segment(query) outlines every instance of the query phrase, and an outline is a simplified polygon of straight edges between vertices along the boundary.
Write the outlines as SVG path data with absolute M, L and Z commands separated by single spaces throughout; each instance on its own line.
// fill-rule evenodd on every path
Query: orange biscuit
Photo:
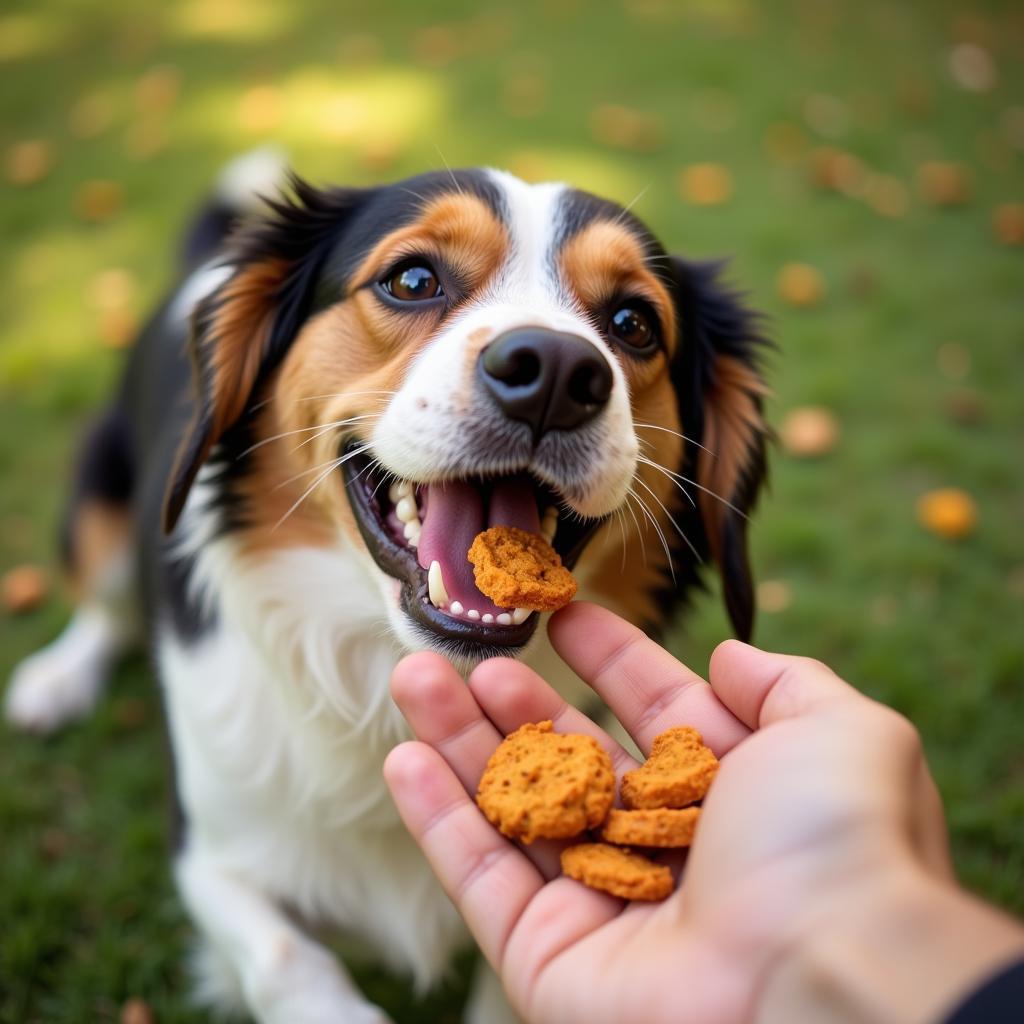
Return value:
M 691 727 L 681 726 L 668 729 L 655 738 L 650 755 L 642 766 L 623 775 L 621 785 L 622 803 L 629 809 L 667 808 L 681 808 L 703 798 L 718 770 L 719 763 L 712 751 L 703 744 L 700 733 Z
M 607 842 L 618 845 L 669 848 L 687 847 L 691 844 L 701 809 L 695 806 L 679 809 L 662 808 L 641 810 L 611 809 L 599 835 Z
M 477 794 L 477 803 L 489 821 L 505 835 L 529 843 L 538 838 L 570 838 L 587 829 L 596 827 L 604 820 L 614 799 L 615 777 L 609 756 L 595 740 L 585 735 L 554 733 L 551 720 L 534 724 L 525 724 L 506 738 L 493 753 L 481 778 Z
M 500 607 L 539 610 L 555 610 L 569 603 L 575 595 L 578 586 L 571 574 L 562 564 L 558 553 L 541 537 L 515 527 L 499 526 L 489 528 L 476 536 L 468 552 L 468 560 L 473 564 L 475 581 L 478 589 Z
M 562 870 L 568 876 L 590 887 L 630 900 L 654 901 L 663 899 L 671 893 L 675 885 L 669 867 L 657 864 L 645 857 L 623 848 L 602 843 L 585 843 L 566 848 L 561 855 Z

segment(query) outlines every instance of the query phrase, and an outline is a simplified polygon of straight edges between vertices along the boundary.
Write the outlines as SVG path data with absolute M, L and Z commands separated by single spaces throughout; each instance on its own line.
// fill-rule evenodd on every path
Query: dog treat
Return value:
M 506 738 L 492 754 L 479 784 L 477 802 L 487 819 L 506 836 L 529 843 L 538 838 L 570 838 L 603 822 L 614 799 L 615 777 L 610 758 L 596 740 L 583 734 L 555 734 L 551 721 L 525 724 Z
M 662 808 L 638 810 L 611 809 L 599 835 L 606 842 L 618 845 L 666 848 L 686 847 L 691 844 L 701 809 L 695 806 L 679 809 Z
M 718 770 L 719 762 L 710 749 L 703 744 L 701 734 L 691 726 L 669 728 L 654 739 L 650 755 L 642 766 L 624 774 L 621 784 L 622 803 L 629 809 L 682 808 L 703 798 Z
M 570 572 L 563 566 L 557 552 L 541 537 L 515 527 L 499 526 L 489 528 L 476 536 L 468 552 L 468 559 L 473 564 L 476 587 L 499 607 L 547 611 L 559 609 L 570 602 L 576 593 L 577 585 Z
M 629 900 L 656 901 L 666 898 L 675 887 L 669 868 L 624 848 L 603 843 L 584 843 L 566 848 L 561 854 L 561 863 L 564 874 L 588 886 Z

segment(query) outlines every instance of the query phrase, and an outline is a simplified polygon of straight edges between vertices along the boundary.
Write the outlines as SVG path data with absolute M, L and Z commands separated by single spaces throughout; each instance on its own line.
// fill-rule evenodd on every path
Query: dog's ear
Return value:
M 672 261 L 682 334 L 671 369 L 687 444 L 682 474 L 700 485 L 696 500 L 706 548 L 720 569 L 727 610 L 737 635 L 746 641 L 752 635 L 754 615 L 754 595 L 747 548 L 747 516 L 755 503 L 766 473 L 766 442 L 769 434 L 761 412 L 767 391 L 759 365 L 766 343 L 756 316 L 742 304 L 738 295 L 720 282 L 721 263 L 691 263 L 675 257 Z
M 172 532 L 199 470 L 224 434 L 240 420 L 260 379 L 280 362 L 309 312 L 318 275 L 330 246 L 365 193 L 346 189 L 319 190 L 292 175 L 292 196 L 268 202 L 266 215 L 228 241 L 225 264 L 232 272 L 220 286 L 198 303 L 193 314 L 189 350 L 192 365 L 195 412 L 176 455 L 164 501 L 163 526 L 166 533 Z

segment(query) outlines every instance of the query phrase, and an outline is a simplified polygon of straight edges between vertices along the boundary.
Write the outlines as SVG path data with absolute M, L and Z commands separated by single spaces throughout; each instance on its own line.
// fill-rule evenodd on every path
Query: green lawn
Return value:
M 115 380 L 122 355 L 111 345 L 159 296 L 171 276 L 177 228 L 225 159 L 265 139 L 279 140 L 310 178 L 355 183 L 398 177 L 442 163 L 505 165 L 531 178 L 563 178 L 628 203 L 674 248 L 694 256 L 733 254 L 733 276 L 768 315 L 780 348 L 771 365 L 773 422 L 798 405 L 827 405 L 839 419 L 841 439 L 833 454 L 811 462 L 775 452 L 771 488 L 752 531 L 758 578 L 772 581 L 773 612 L 760 616 L 760 644 L 817 656 L 918 723 L 948 808 L 959 873 L 969 887 L 1024 913 L 1024 248 L 999 245 L 990 224 L 998 204 L 1024 201 L 1024 18 L 1018 4 L 896 0 L 525 2 L 514 4 L 241 0 L 174 0 L 147 8 L 130 0 L 14 2 L 0 12 L 0 149 L 5 157 L 0 232 L 0 570 L 25 561 L 56 566 L 54 536 L 74 441 Z M 190 932 L 169 880 L 163 743 L 158 702 L 144 661 L 125 666 L 110 697 L 92 719 L 44 742 L 4 732 L 0 744 L 0 1022 L 114 1021 L 127 996 L 145 997 L 163 1024 L 202 1020 L 188 1005 L 182 963 Z M 980 508 L 976 533 L 958 544 L 933 537 L 915 522 L 915 502 L 924 491 L 949 484 L 969 491 Z M 32 615 L 0 618 L 0 676 L 62 626 L 68 607 L 57 595 Z M 399 1021 L 456 1021 L 462 983 L 418 1007 L 401 982 L 364 971 L 361 980 Z M 971 177 L 967 202 L 940 210 L 922 200 L 916 175 L 924 160 L 959 161 Z M 686 164 L 721 162 L 734 176 L 731 200 L 700 208 L 681 198 L 676 177 Z M 707 598 L 671 640 L 698 669 L 727 628 L 716 598 Z M 814 187 L 809 170 L 812 150 L 828 144 L 852 153 L 869 169 L 846 195 Z M 825 278 L 825 298 L 814 309 L 791 309 L 777 297 L 776 274 L 788 262 L 811 263 Z M 116 183 L 111 217 L 84 221 L 80 186 L 94 179 Z M 34 176 L 25 140 L 44 140 L 40 182 L 13 187 L 9 175 Z M 608 103 L 641 111 L 640 121 L 598 110 Z M 894 204 L 888 215 L 873 208 L 880 191 Z

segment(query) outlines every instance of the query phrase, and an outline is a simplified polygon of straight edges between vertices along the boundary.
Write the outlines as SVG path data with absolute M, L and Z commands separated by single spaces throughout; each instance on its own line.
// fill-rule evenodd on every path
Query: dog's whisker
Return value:
M 329 424 L 323 425 L 319 432 L 301 442 L 292 451 L 293 454 L 303 447 L 315 441 L 320 437 L 342 426 L 362 420 L 380 418 L 381 413 L 370 413 Z
M 624 516 L 621 506 L 615 510 L 615 518 L 619 526 L 622 542 L 622 554 L 620 571 L 625 574 L 626 566 L 627 545 L 628 544 L 624 520 Z
M 625 205 L 615 219 L 614 223 L 619 224 L 623 223 L 633 206 L 642 199 L 651 188 L 650 182 L 639 191 L 629 203 Z
M 298 473 L 276 484 L 272 491 L 276 491 L 294 482 L 319 471 L 328 466 L 340 464 L 339 459 L 344 457 L 337 456 Z
M 326 478 L 338 467 L 350 459 L 368 450 L 372 446 L 368 444 L 357 448 L 333 461 L 323 473 L 315 480 L 278 521 L 273 528 L 274 531 L 279 528 L 299 507 L 313 492 L 319 485 Z
M 692 479 L 661 466 L 658 466 L 661 470 L 670 476 L 683 483 L 688 484 L 718 501 L 745 520 L 749 521 L 749 515 L 732 503 L 716 492 Z
M 263 439 L 253 444 L 238 455 L 236 461 L 240 460 L 260 448 L 266 445 L 289 436 L 320 430 L 324 428 L 341 427 L 362 420 L 371 418 L 380 414 L 366 414 L 345 419 L 333 421 L 329 423 L 323 423 L 287 431 Z
M 374 459 L 371 464 L 383 470 L 381 478 L 375 486 L 371 495 L 371 499 L 375 499 L 378 492 L 382 486 L 392 480 L 399 481 L 398 475 L 392 471 L 385 469 L 379 459 Z
M 630 514 L 636 527 L 636 532 L 641 548 L 642 561 L 646 567 L 647 564 L 646 548 L 644 537 L 644 531 L 641 527 L 635 511 L 632 505 L 631 498 L 635 496 L 631 487 L 626 498 L 626 507 Z
M 639 477 L 635 479 L 652 497 L 662 510 L 669 521 L 700 563 L 703 559 L 695 547 L 661 500 L 649 485 Z
M 665 475 L 669 482 L 681 492 L 687 499 L 693 508 L 697 509 L 697 503 L 685 488 L 682 483 L 675 479 L 675 475 L 665 467 L 644 455 L 640 455 L 637 460 L 642 464 L 649 466 Z
M 372 459 L 353 477 L 351 482 L 354 482 L 360 478 L 364 473 L 371 472 L 376 467 L 380 466 L 379 459 Z M 376 492 L 375 488 L 374 495 Z
M 434 147 L 444 166 L 455 188 L 460 195 L 466 194 L 458 182 L 451 167 L 446 159 L 439 146 L 435 142 Z
M 659 539 L 667 558 L 671 578 L 674 585 L 675 581 L 674 567 L 671 555 L 671 551 L 664 533 L 656 518 L 644 501 L 641 496 L 631 489 L 632 493 L 646 519 L 653 527 Z
M 695 440 L 682 433 L 663 426 L 649 423 L 639 422 L 634 422 L 634 427 L 638 428 L 662 431 L 678 437 L 688 444 L 691 444 L 705 452 L 713 458 L 718 458 L 717 454 Z
M 349 391 L 301 397 L 296 400 L 300 402 L 306 402 L 318 400 L 325 400 L 337 398 L 348 398 L 375 395 L 381 395 L 394 396 L 398 392 L 394 390 L 382 389 L 377 390 Z
M 349 391 L 323 395 L 316 395 L 303 397 L 296 400 L 302 402 L 335 398 L 351 397 L 380 394 L 393 395 L 397 392 L 393 390 L 368 390 L 366 391 Z M 253 413 L 257 412 L 275 400 L 272 395 L 249 407 L 248 412 Z

